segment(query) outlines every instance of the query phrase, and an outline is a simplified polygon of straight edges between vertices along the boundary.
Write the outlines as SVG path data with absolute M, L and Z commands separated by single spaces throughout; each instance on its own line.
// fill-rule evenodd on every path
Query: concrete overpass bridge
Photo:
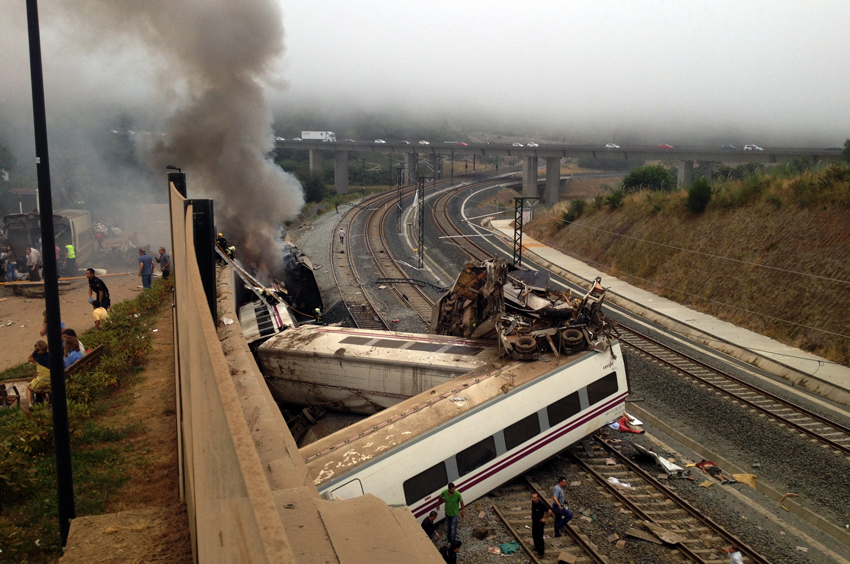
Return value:
M 684 146 L 670 148 L 642 145 L 607 148 L 603 145 L 543 144 L 536 147 L 515 147 L 512 143 L 494 144 L 480 144 L 436 143 L 424 145 L 395 142 L 378 143 L 366 141 L 352 142 L 292 141 L 276 141 L 276 148 L 309 151 L 310 172 L 323 172 L 325 153 L 334 152 L 335 188 L 338 194 L 348 193 L 348 170 L 349 154 L 354 151 L 404 154 L 405 179 L 411 184 L 420 176 L 433 176 L 439 165 L 438 156 L 482 156 L 515 157 L 522 159 L 523 196 L 542 196 L 546 205 L 551 205 L 559 200 L 560 164 L 562 158 L 620 159 L 641 162 L 647 160 L 672 160 L 678 162 L 679 186 L 688 186 L 692 183 L 695 163 L 702 169 L 705 176 L 710 179 L 715 163 L 747 163 L 784 164 L 801 157 L 811 159 L 813 163 L 839 157 L 841 151 L 826 149 L 767 147 L 761 150 L 723 149 L 716 147 Z M 545 184 L 542 194 L 538 192 L 538 171 L 541 159 L 545 159 Z M 423 157 L 429 164 L 425 171 L 416 168 Z

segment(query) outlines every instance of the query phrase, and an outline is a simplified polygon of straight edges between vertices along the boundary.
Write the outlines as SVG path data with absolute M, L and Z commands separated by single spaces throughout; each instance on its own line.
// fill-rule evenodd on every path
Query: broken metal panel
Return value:
M 453 287 L 435 306 L 431 329 L 433 333 L 460 336 L 488 336 L 494 331 L 506 353 L 516 360 L 536 360 L 540 354 L 572 354 L 588 348 L 607 350 L 617 326 L 606 318 L 602 310 L 605 292 L 598 277 L 583 297 L 573 296 L 571 291 L 560 292 L 549 289 L 549 272 L 538 272 L 509 267 L 499 258 L 480 263 L 473 261 L 464 266 Z

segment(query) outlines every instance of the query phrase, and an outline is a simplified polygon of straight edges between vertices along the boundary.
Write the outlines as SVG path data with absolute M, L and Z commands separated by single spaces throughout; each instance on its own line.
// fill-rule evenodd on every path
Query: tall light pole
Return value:
M 51 381 L 52 406 L 60 538 L 62 547 L 66 545 L 71 520 L 75 518 L 75 508 L 64 365 L 61 353 L 62 347 L 57 263 L 55 253 L 55 240 L 45 104 L 37 0 L 26 0 L 32 91 L 38 191 L 41 230 L 45 304 L 47 319 L 47 332 Z

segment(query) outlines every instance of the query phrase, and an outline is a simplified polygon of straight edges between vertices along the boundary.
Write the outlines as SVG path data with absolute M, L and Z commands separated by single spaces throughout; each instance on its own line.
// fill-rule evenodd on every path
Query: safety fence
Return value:
M 178 431 L 181 462 L 181 484 L 187 507 L 196 562 L 295 563 L 290 545 L 241 407 L 206 299 L 195 255 L 192 219 L 193 208 L 171 185 L 171 214 L 175 279 L 175 328 L 176 384 L 178 392 Z

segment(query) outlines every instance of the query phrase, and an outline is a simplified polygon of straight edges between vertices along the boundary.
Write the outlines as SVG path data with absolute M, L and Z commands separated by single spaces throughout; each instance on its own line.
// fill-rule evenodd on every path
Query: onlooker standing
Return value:
M 344 241 L 345 233 L 343 228 L 340 228 L 338 235 L 341 244 L 344 244 Z
M 95 237 L 98 245 L 97 250 L 104 250 L 104 248 L 102 244 L 104 238 L 104 234 L 101 232 L 97 232 L 97 233 Z
M 40 281 L 39 270 L 38 264 L 40 259 L 40 256 L 37 250 L 29 246 L 26 251 L 27 270 L 28 274 L 28 280 L 33 281 Z
M 7 282 L 12 282 L 16 280 L 17 257 L 12 245 L 6 245 L 6 278 Z
M 142 279 L 142 284 L 144 289 L 150 288 L 152 281 L 152 274 L 153 266 L 152 268 L 153 259 L 148 255 L 146 253 L 144 248 L 139 248 L 139 275 Z
M 565 502 L 564 491 L 563 489 L 566 485 L 566 477 L 560 477 L 558 483 L 554 488 L 553 493 L 553 504 L 552 509 L 555 516 L 554 528 L 555 532 L 554 537 L 561 537 L 561 528 L 567 524 L 572 519 L 573 515 L 569 510 Z
M 161 270 L 163 279 L 168 279 L 170 274 L 171 268 L 171 260 L 170 256 L 166 251 L 165 247 L 159 247 L 159 255 L 155 257 L 156 261 L 159 263 Z
M 548 503 L 539 498 L 538 493 L 533 493 L 531 507 L 532 531 L 532 536 L 537 553 L 542 558 L 545 553 L 545 546 L 543 536 L 545 523 L 548 517 L 552 514 L 552 510 Z
M 63 264 L 63 269 L 64 275 L 69 277 L 74 275 L 76 272 L 76 255 L 74 245 L 69 243 L 70 244 L 65 245 L 66 254 L 66 258 Z
M 431 540 L 440 540 L 440 537 L 435 522 L 438 515 L 437 511 L 431 511 L 428 517 L 424 519 L 421 525 L 423 529 Z
M 445 509 L 447 532 L 447 541 L 452 544 L 456 539 L 458 523 L 458 515 L 465 516 L 465 506 L 461 495 L 454 483 L 449 483 L 448 488 L 441 493 L 438 501 L 437 508 L 445 501 Z
M 108 318 L 108 314 L 107 310 L 103 308 L 98 300 L 93 300 L 91 304 L 93 308 L 93 318 L 97 329 L 101 328 L 103 322 Z
M 103 308 L 108 310 L 111 304 L 111 302 L 108 288 L 102 280 L 96 276 L 93 269 L 89 268 L 86 272 L 86 276 L 89 282 L 89 288 L 88 292 L 90 304 L 93 300 L 92 295 L 94 292 L 94 299 L 98 300 Z

